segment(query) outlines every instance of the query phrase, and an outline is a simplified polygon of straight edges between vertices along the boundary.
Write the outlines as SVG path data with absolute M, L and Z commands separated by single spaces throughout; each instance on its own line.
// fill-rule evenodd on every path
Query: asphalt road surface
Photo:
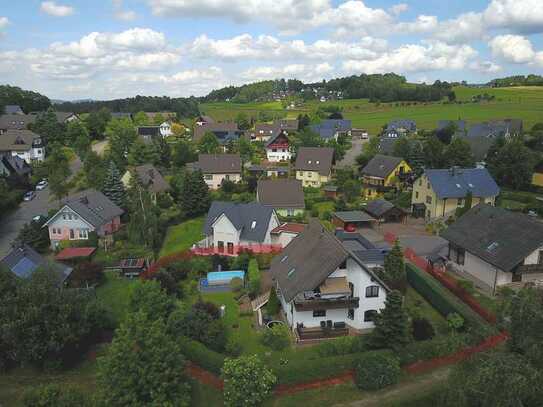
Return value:
M 4 218 L 0 220 L 0 259 L 4 257 L 10 250 L 12 241 L 17 237 L 19 231 L 25 223 L 29 223 L 36 215 L 47 215 L 49 210 L 58 208 L 58 201 L 50 199 L 50 192 L 48 186 L 44 190 L 36 191 L 36 195 L 33 200 L 27 202 L 23 201 L 16 210 Z M 78 172 L 81 166 L 81 162 L 77 157 L 70 165 L 73 176 Z

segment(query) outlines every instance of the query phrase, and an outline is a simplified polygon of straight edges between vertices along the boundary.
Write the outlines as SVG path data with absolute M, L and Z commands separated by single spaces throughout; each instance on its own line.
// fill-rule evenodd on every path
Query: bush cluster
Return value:
M 355 380 L 356 384 L 360 389 L 367 390 L 378 390 L 398 382 L 400 377 L 401 372 L 399 360 L 391 353 L 380 351 L 378 352 L 368 352 L 358 357 L 355 363 Z

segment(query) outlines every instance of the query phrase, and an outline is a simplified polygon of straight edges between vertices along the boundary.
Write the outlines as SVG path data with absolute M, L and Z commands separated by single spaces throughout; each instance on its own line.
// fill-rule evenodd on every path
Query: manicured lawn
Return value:
M 204 223 L 204 217 L 200 217 L 186 221 L 178 225 L 169 227 L 160 252 L 160 257 L 164 256 L 185 250 L 191 247 L 195 243 L 204 238 L 202 231 Z
M 97 297 L 100 299 L 111 314 L 117 324 L 123 321 L 126 316 L 128 309 L 130 290 L 130 286 L 136 281 L 121 277 L 115 272 L 106 272 L 106 281 L 96 289 Z
M 447 334 L 448 326 L 445 318 L 422 297 L 416 290 L 409 286 L 406 293 L 405 300 L 405 306 L 411 316 L 417 315 L 428 320 L 435 329 L 438 334 Z

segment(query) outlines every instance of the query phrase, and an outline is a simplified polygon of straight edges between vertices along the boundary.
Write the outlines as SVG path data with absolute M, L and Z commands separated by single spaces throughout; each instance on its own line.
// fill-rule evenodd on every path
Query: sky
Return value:
M 296 78 L 306 82 L 352 75 L 393 72 L 404 75 L 410 82 L 431 83 L 437 79 L 483 83 L 493 78 L 521 74 L 543 74 L 543 0 L 347 0 L 65 0 L 51 1 L 29 0 L 0 0 L 0 84 L 9 84 L 41 92 L 54 99 L 71 100 L 92 98 L 104 100 L 138 95 L 199 96 L 221 87 L 277 78 Z

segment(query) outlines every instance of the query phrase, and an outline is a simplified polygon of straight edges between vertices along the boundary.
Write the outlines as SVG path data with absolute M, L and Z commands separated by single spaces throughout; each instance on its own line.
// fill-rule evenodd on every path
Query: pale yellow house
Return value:
M 481 203 L 485 203 L 494 206 L 500 189 L 486 168 L 455 168 L 448 169 L 428 169 L 413 183 L 412 200 L 413 215 L 429 219 L 446 218 L 455 214 L 457 208 L 462 207 L 466 204 L 466 198 L 471 191 L 472 199 L 471 207 Z
M 188 164 L 189 168 L 194 170 L 198 169 L 202 171 L 204 179 L 209 188 L 213 190 L 220 188 L 224 180 L 231 181 L 236 183 L 241 182 L 242 178 L 241 173 L 242 173 L 241 158 L 239 154 L 200 154 L 197 162 Z
M 538 165 L 535 169 L 533 174 L 532 175 L 532 179 L 531 184 L 537 187 L 543 187 L 543 165 Z
M 378 154 L 375 155 L 361 171 L 364 190 L 362 191 L 366 199 L 376 199 L 382 197 L 385 192 L 392 189 L 400 187 L 412 171 L 411 167 L 402 158 Z
M 322 184 L 328 182 L 331 178 L 332 166 L 334 151 L 332 148 L 324 147 L 300 147 L 298 151 L 295 165 L 296 179 L 302 181 L 303 187 L 311 187 L 320 188 Z

